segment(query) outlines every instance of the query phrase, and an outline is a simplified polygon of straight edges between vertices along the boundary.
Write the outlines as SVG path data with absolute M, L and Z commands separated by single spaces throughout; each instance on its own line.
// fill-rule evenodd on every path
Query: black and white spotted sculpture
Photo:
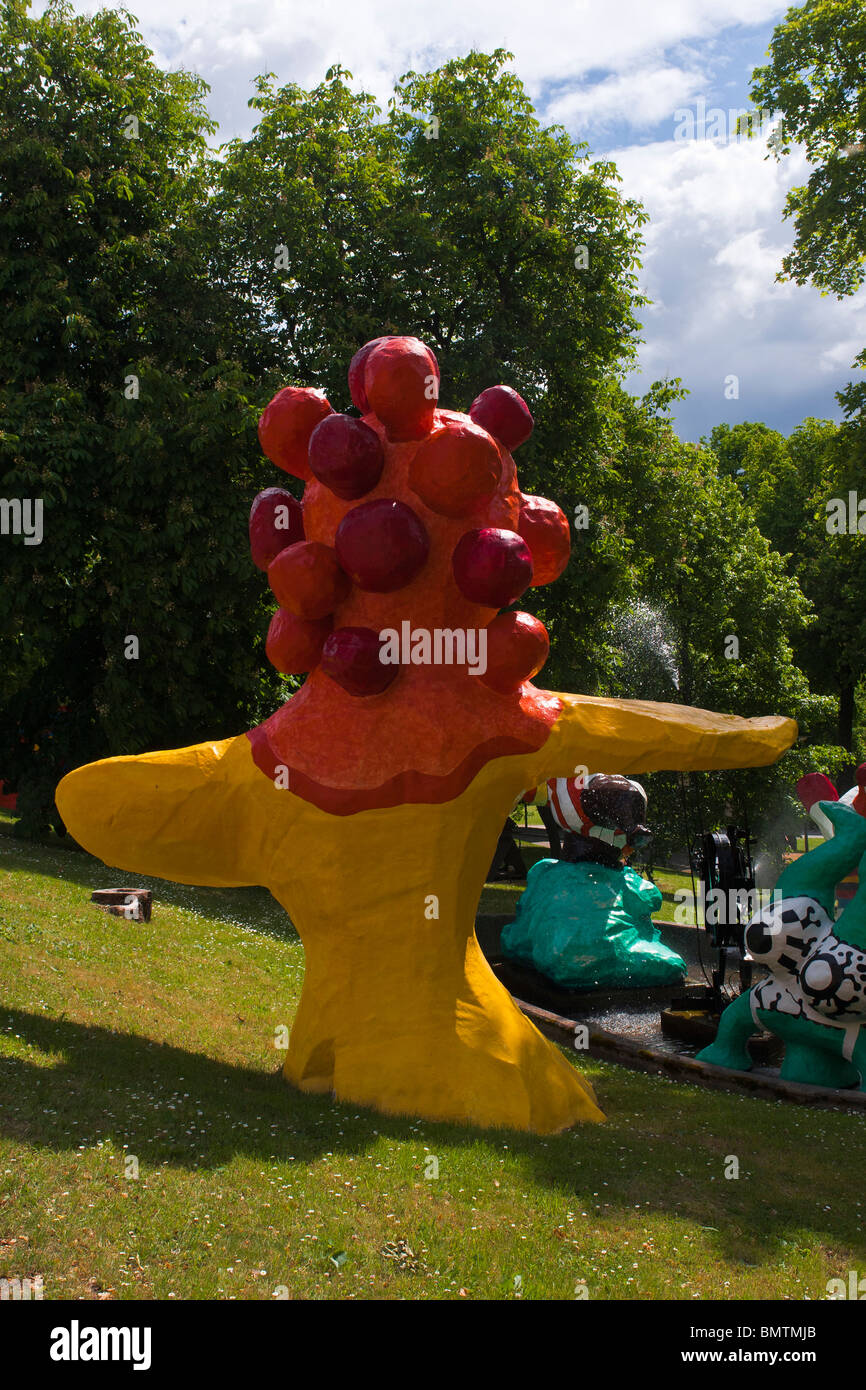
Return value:
M 699 1060 L 732 1069 L 749 1070 L 753 1063 L 746 1044 L 753 1034 L 766 1028 L 786 1043 L 781 1078 L 791 1081 L 835 1088 L 857 1087 L 866 1091 L 866 967 L 866 820 L 846 803 L 822 801 L 821 806 L 836 834 L 783 870 L 769 906 L 755 915 L 746 929 L 745 942 L 749 957 L 768 968 L 770 975 L 739 997 L 723 1012 L 716 1041 L 697 1055 Z M 835 886 L 860 863 L 860 890 L 834 921 Z

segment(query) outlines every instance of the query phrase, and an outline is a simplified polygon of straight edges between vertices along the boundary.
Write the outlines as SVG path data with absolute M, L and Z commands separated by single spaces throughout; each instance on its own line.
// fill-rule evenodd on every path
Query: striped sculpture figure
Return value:
M 541 859 L 530 871 L 514 920 L 505 927 L 501 939 L 503 952 L 511 961 L 530 966 L 557 984 L 570 989 L 664 986 L 680 982 L 686 974 L 685 961 L 662 943 L 651 917 L 662 905 L 662 892 L 627 865 L 631 854 L 651 839 L 646 823 L 647 798 L 643 786 L 623 775 L 594 774 L 549 780 L 547 807 L 564 836 L 563 859 Z

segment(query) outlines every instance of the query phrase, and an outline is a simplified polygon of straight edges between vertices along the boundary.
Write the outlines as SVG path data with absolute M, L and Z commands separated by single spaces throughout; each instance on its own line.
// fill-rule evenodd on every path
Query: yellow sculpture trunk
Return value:
M 552 1133 L 583 1119 L 603 1119 L 592 1090 L 572 1063 L 523 1016 L 492 973 L 474 937 L 474 915 L 501 826 L 519 791 L 553 776 L 570 776 L 577 765 L 613 772 L 754 766 L 774 761 L 797 736 L 793 721 L 774 718 L 747 720 L 682 707 L 564 695 L 562 712 L 541 750 L 491 760 L 453 800 L 331 815 L 267 779 L 255 765 L 247 737 L 143 756 L 103 760 L 70 773 L 58 787 L 57 804 L 70 831 L 87 850 L 118 868 L 190 883 L 223 886 L 265 884 L 295 922 L 305 945 L 307 974 L 283 1072 L 298 1087 L 395 1113 Z
M 338 818 L 314 810 L 292 838 L 292 851 L 312 860 L 326 845 L 327 877 L 289 882 L 273 889 L 302 932 L 307 962 L 303 993 L 284 1070 L 287 1078 L 304 1089 L 326 1091 L 389 1111 L 551 1132 L 582 1118 L 602 1119 L 591 1088 L 523 1016 L 493 974 L 474 937 L 475 910 L 501 824 L 514 799 L 501 765 L 489 764 L 459 798 L 440 806 L 418 804 Z

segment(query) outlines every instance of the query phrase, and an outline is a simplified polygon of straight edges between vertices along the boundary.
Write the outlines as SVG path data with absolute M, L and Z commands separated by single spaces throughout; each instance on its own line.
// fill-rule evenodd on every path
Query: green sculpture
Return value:
M 665 986 L 680 983 L 687 972 L 682 958 L 662 944 L 651 917 L 662 906 L 663 893 L 623 862 L 636 848 L 646 843 L 651 835 L 645 824 L 647 798 L 640 784 L 622 776 L 596 775 L 550 781 L 549 807 L 555 821 L 566 834 L 562 860 L 543 859 L 531 868 L 514 920 L 504 928 L 500 942 L 506 958 L 531 967 L 559 985 L 571 989 Z
M 745 947 L 754 962 L 766 965 L 771 974 L 730 1004 L 722 1015 L 716 1040 L 697 1055 L 699 1060 L 732 1069 L 749 1070 L 753 1063 L 746 1043 L 755 1032 L 766 1029 L 786 1042 L 781 1077 L 789 1081 L 837 1088 L 852 1087 L 866 1090 L 866 925 L 866 820 L 845 802 L 819 803 L 835 830 L 834 836 L 787 867 L 780 877 L 771 904 L 752 918 L 745 932 Z M 860 863 L 860 889 L 834 923 L 833 916 L 836 884 Z

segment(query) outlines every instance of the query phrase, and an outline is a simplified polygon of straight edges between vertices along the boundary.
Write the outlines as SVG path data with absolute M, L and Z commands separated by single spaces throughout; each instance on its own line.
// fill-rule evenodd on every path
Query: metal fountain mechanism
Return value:
M 751 838 L 748 828 L 741 829 L 731 823 L 725 830 L 703 834 L 689 852 L 693 874 L 701 884 L 699 902 L 704 931 L 708 934 L 713 949 L 719 952 L 718 963 L 711 973 L 711 1012 L 720 1013 L 724 1003 L 725 983 L 730 955 L 734 956 L 738 964 L 741 990 L 749 989 L 752 970 L 745 948 L 745 931 L 754 909 L 756 891 Z
M 751 836 L 748 829 L 729 824 L 722 830 L 699 833 L 690 840 L 688 852 L 696 910 L 699 961 L 706 981 L 704 985 L 687 985 L 659 1015 L 663 1034 L 691 1043 L 709 1041 L 714 1037 L 719 1018 L 731 997 L 726 985 L 730 965 L 737 965 L 740 990 L 745 993 L 751 985 L 752 967 L 745 945 L 745 933 L 757 903 Z M 705 965 L 700 944 L 706 935 L 712 951 L 717 953 L 715 964 Z

